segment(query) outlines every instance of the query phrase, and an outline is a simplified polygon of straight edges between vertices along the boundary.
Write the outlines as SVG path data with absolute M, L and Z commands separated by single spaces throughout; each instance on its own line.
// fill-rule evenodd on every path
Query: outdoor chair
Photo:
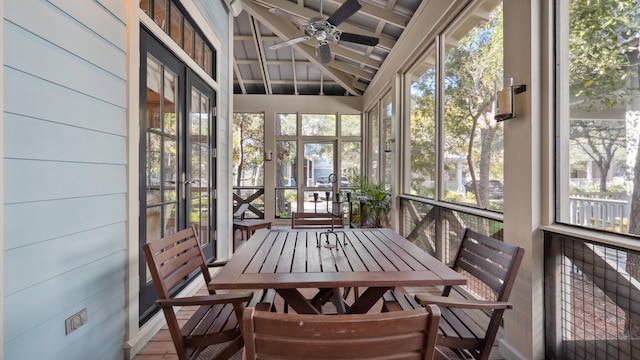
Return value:
M 317 315 L 276 313 L 247 308 L 244 313 L 243 324 L 243 331 L 245 346 L 243 359 L 251 360 L 262 359 L 298 360 L 305 359 L 433 359 L 440 311 L 437 306 L 428 306 L 424 308 L 404 312 L 356 314 L 352 315 Z
M 242 348 L 243 342 L 240 326 L 240 320 L 245 306 L 257 306 L 268 310 L 272 308 L 275 291 L 267 291 L 218 294 L 210 287 L 211 277 L 200 246 L 194 226 L 143 245 L 143 249 L 158 297 L 156 303 L 163 311 L 179 360 L 195 359 L 207 346 L 229 342 L 216 353 L 215 360 L 228 359 Z M 208 284 L 209 296 L 174 297 L 175 294 L 191 275 L 196 276 L 203 276 L 204 282 Z M 186 322 L 178 321 L 175 307 L 186 307 L 191 305 L 196 309 Z
M 241 231 L 243 240 L 248 240 L 253 234 L 256 230 L 261 229 L 270 229 L 272 225 L 272 221 L 267 221 L 263 219 L 245 219 L 244 214 L 250 207 L 249 203 L 244 203 L 239 205 L 238 209 L 234 212 L 233 217 L 233 249 L 235 252 L 235 234 L 237 230 Z
M 440 297 L 430 294 L 418 294 L 414 296 L 393 291 L 387 292 L 384 296 L 383 311 L 391 311 L 412 309 L 429 304 L 439 305 L 442 314 L 437 341 L 437 345 L 449 348 L 462 358 L 488 359 L 495 339 L 503 318 L 504 310 L 513 308 L 508 300 L 524 255 L 524 249 L 466 229 L 462 242 L 452 267 L 456 271 L 464 273 L 468 280 L 467 286 L 445 286 Z

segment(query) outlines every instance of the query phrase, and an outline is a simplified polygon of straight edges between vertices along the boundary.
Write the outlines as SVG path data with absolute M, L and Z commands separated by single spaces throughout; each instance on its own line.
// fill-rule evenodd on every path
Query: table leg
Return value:
M 296 313 L 303 314 L 320 314 L 320 311 L 307 299 L 296 289 L 276 289 L 276 291 L 285 301 Z
M 368 312 L 382 297 L 390 287 L 370 287 L 365 290 L 353 304 L 346 312 L 348 314 L 360 314 Z
M 342 293 L 341 288 L 333 288 L 332 290 L 334 301 L 336 308 L 338 314 L 345 314 L 346 312 L 345 304 L 342 297 Z

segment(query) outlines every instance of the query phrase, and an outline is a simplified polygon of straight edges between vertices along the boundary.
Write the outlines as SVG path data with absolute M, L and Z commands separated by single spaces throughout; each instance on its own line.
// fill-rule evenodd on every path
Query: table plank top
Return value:
M 263 289 L 268 288 L 281 289 L 304 288 L 421 286 L 454 285 L 467 283 L 464 277 L 390 229 L 341 229 L 338 233 L 337 248 L 325 248 L 325 235 L 321 236 L 320 247 L 316 246 L 316 231 L 263 229 L 256 232 L 214 277 L 210 287 L 217 289 Z M 332 244 L 336 245 L 336 235 L 330 234 L 329 239 Z

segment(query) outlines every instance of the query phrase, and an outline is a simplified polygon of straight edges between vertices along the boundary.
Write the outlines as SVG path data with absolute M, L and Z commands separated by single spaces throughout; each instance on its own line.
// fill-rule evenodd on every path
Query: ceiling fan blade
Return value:
M 361 9 L 362 5 L 356 0 L 346 0 L 326 21 L 333 25 L 337 26 Z
M 279 49 L 297 43 L 305 41 L 310 39 L 311 37 L 307 35 L 302 36 L 298 37 L 279 43 L 275 44 L 268 48 L 274 50 Z
M 322 63 L 327 63 L 331 62 L 331 51 L 328 43 L 324 43 L 326 44 L 323 44 L 318 47 L 320 54 L 320 56 Z
M 362 35 L 359 34 L 342 32 L 340 36 L 340 41 L 344 41 L 361 44 L 369 46 L 376 46 L 379 42 L 379 38 Z
M 279 8 L 270 8 L 268 11 L 285 19 L 299 27 L 303 28 L 308 26 L 309 22 L 305 19 L 294 15 L 283 10 Z

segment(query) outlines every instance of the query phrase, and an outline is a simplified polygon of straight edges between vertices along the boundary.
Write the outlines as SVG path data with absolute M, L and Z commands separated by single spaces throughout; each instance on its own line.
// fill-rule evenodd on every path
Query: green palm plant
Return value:
M 366 210 L 362 213 L 357 213 L 354 220 L 357 222 L 364 220 L 368 226 L 375 227 L 387 227 L 389 220 L 389 214 L 391 207 L 390 195 L 387 191 L 384 183 L 375 183 L 369 180 L 365 176 L 355 175 L 349 178 L 354 196 L 359 200 Z

